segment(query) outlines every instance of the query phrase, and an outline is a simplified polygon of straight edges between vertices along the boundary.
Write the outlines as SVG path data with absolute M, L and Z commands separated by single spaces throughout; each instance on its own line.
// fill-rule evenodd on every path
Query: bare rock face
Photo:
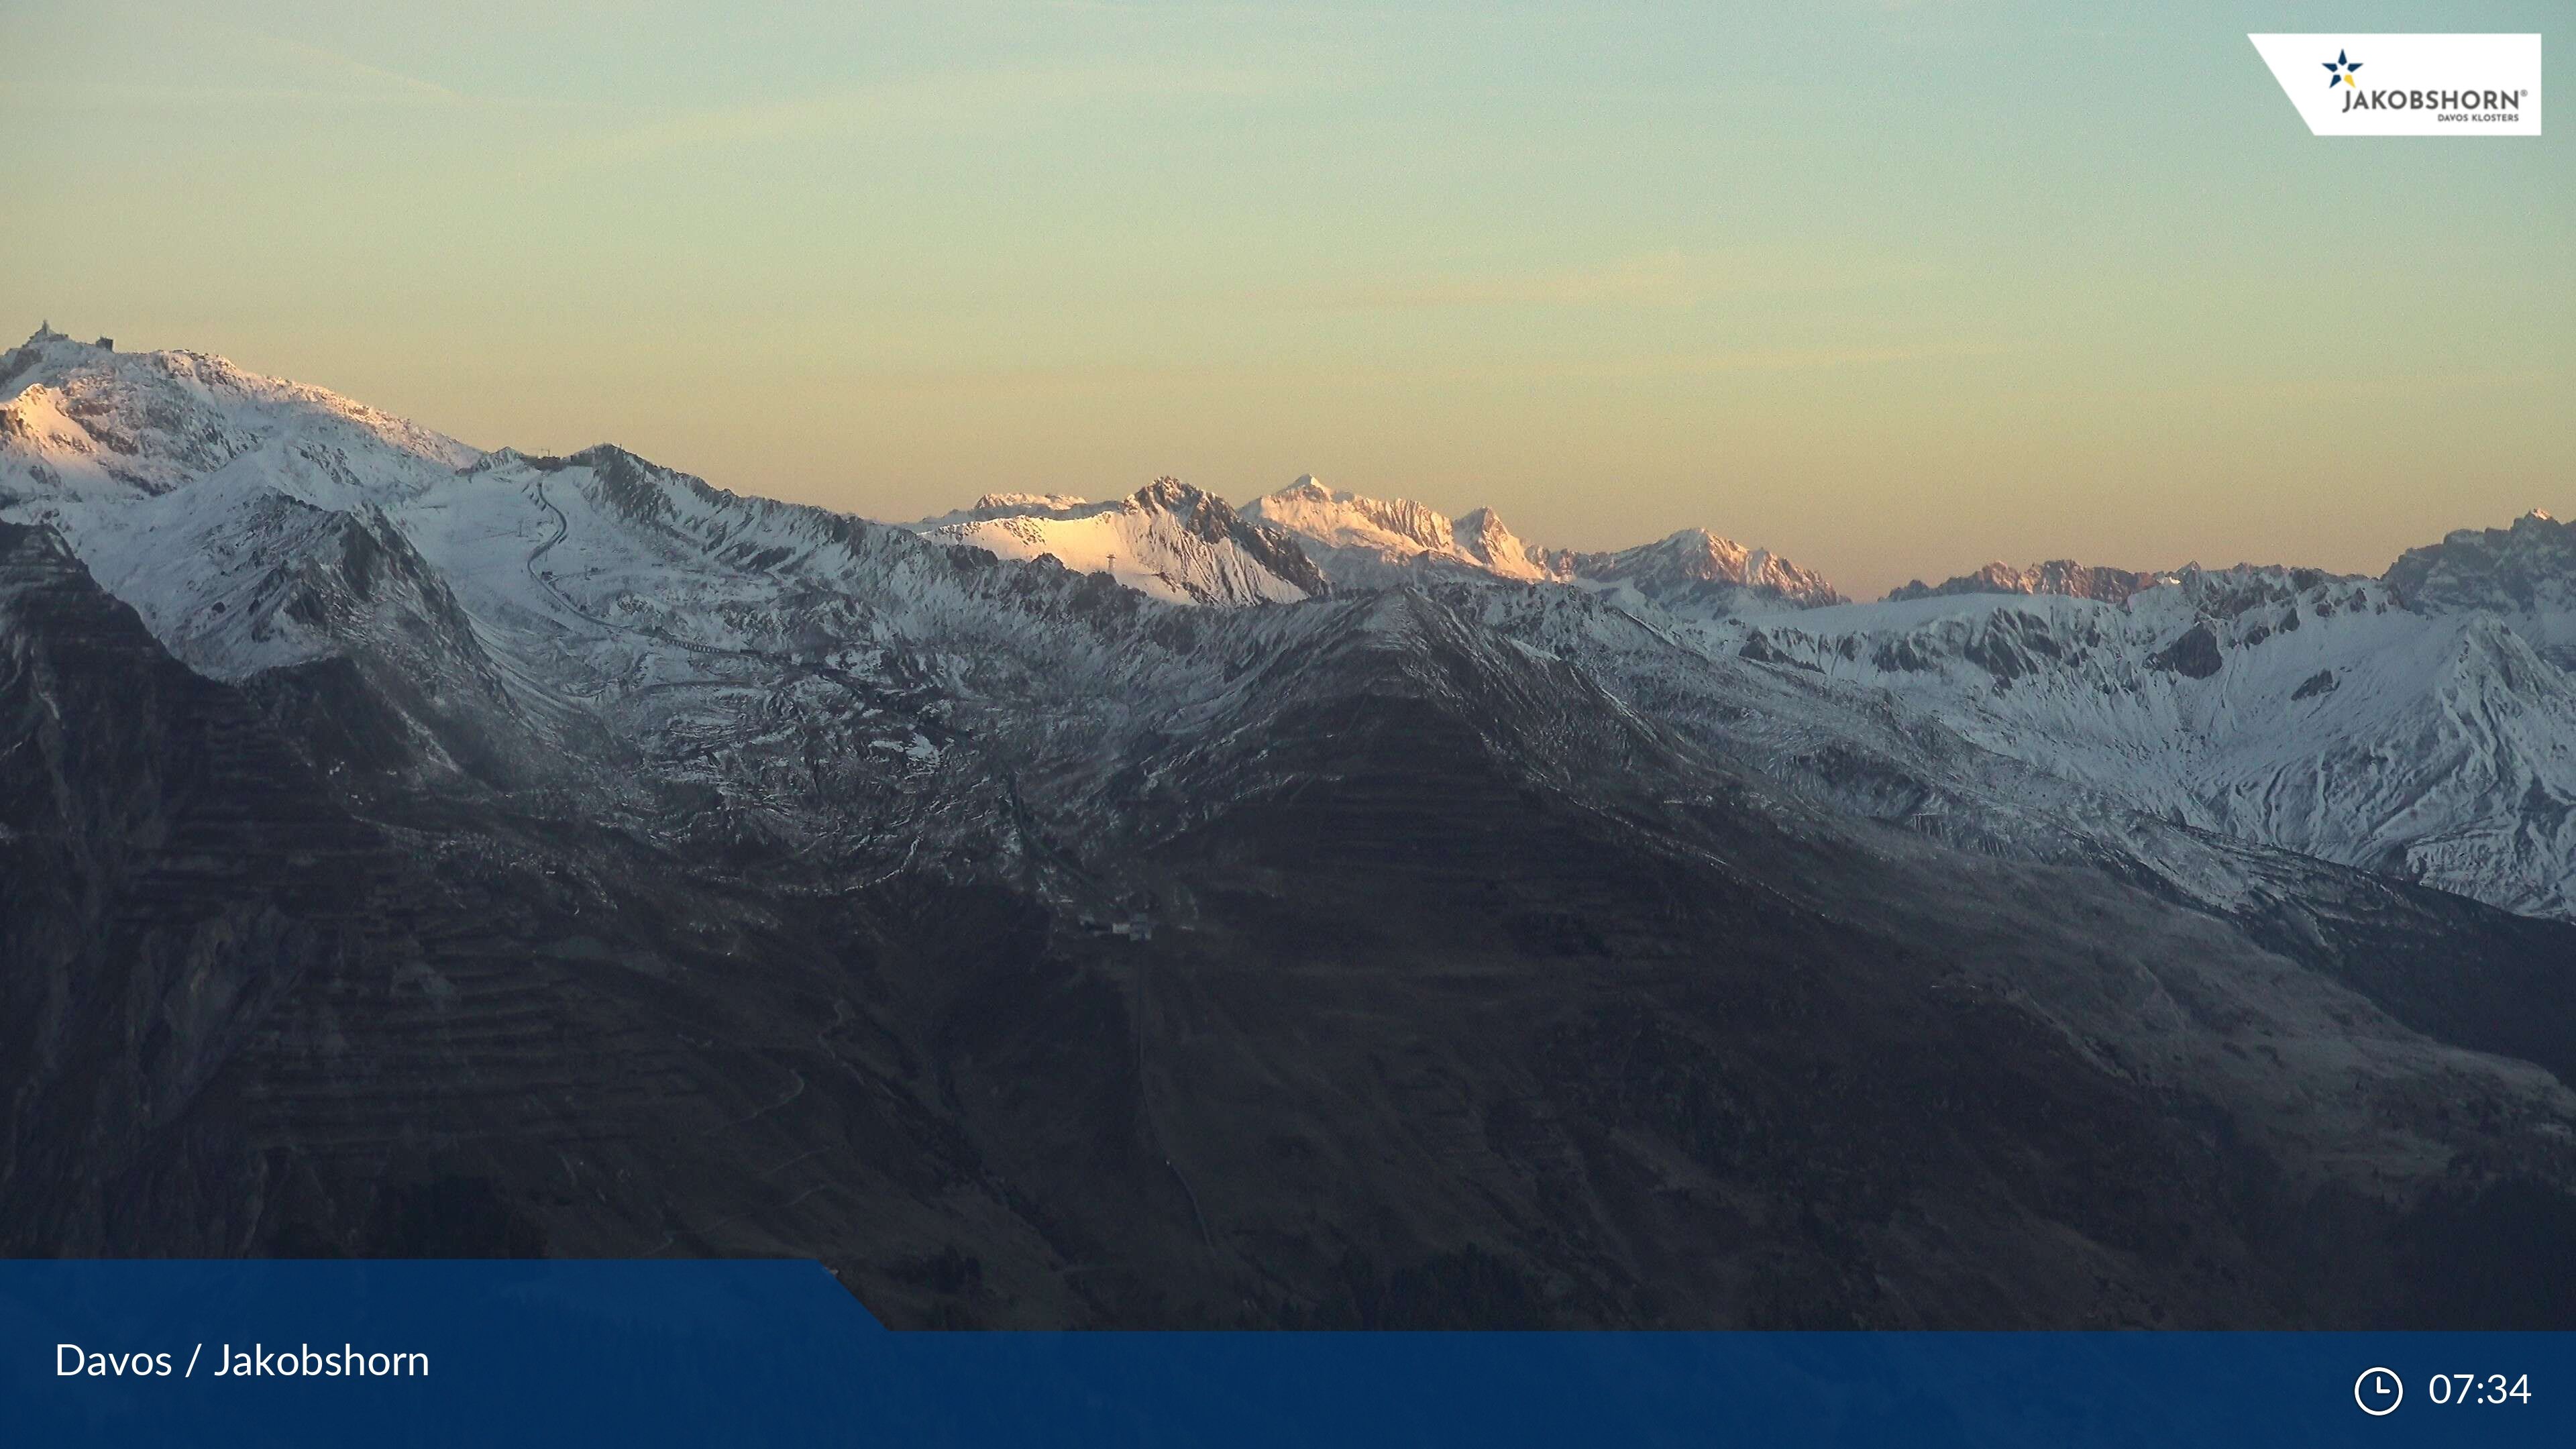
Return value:
M 2223 659 L 2215 632 L 2205 623 L 2197 623 L 2149 659 L 2152 665 L 2191 679 L 2206 680 L 2216 675 L 2223 666 Z
M 2504 529 L 2457 530 L 2439 544 L 2407 551 L 2383 577 L 2410 609 L 2433 615 L 2479 614 L 2504 618 L 2546 658 L 2563 669 L 2576 670 L 2576 528 L 2535 509 Z
M 2536 509 L 2503 529 L 2462 529 L 2449 534 L 2440 544 L 2409 550 L 2389 569 L 2385 580 L 2414 607 L 2430 609 L 2476 609 L 2509 613 L 2539 608 L 2576 609 L 2576 528 Z

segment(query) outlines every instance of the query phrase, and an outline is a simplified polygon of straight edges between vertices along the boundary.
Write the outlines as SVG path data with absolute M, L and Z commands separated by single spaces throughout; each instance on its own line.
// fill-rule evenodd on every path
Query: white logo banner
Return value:
M 2537 34 L 2253 34 L 2248 37 L 2315 136 L 2539 136 L 2541 132 L 2542 37 Z

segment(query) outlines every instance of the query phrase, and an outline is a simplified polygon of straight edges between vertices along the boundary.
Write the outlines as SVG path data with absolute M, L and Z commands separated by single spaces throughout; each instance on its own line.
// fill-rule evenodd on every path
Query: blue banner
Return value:
M 803 1262 L 0 1262 L 0 1266 L 0 1441 L 31 1444 L 886 1444 L 1051 1446 L 1584 1444 L 2099 1445 L 2576 1444 L 2576 1334 L 1577 1334 L 885 1333 L 820 1266 Z

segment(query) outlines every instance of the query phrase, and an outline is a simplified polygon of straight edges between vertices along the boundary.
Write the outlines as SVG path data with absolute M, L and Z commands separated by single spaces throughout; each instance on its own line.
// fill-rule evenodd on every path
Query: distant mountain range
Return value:
M 0 1250 L 25 1254 L 788 1254 L 820 1257 L 885 1318 L 915 1325 L 2576 1326 L 2576 675 L 2576 538 L 2541 514 L 2409 552 L 2380 580 L 2292 568 L 2005 568 L 1853 604 L 1808 570 L 1699 530 L 1613 553 L 1537 547 L 1500 522 L 1297 483 L 1240 508 L 1170 478 L 1110 502 L 1003 493 L 907 526 L 737 495 L 606 445 L 563 457 L 478 449 L 332 394 L 188 352 L 127 353 L 42 331 L 0 361 Z

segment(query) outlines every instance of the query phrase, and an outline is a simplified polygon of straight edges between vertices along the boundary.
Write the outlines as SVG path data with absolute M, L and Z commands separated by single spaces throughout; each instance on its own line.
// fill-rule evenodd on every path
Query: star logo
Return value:
M 2329 87 L 2339 84 L 2358 89 L 2352 74 L 2361 68 L 2362 63 L 2349 61 L 2345 52 L 2339 51 L 2337 61 L 2322 63 L 2329 74 Z

